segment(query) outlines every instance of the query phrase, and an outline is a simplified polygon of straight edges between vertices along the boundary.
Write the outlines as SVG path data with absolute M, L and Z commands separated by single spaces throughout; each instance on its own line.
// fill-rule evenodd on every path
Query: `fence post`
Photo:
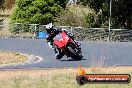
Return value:
M 34 35 L 36 38 L 37 36 L 37 25 L 40 25 L 38 24 L 31 24 L 29 25 L 34 26 L 34 31 L 33 29 Z

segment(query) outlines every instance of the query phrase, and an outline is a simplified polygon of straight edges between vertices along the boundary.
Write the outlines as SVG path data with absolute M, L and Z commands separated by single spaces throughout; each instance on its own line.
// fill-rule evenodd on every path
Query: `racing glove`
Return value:
M 55 47 L 50 43 L 52 42 L 48 42 L 49 47 L 53 49 Z

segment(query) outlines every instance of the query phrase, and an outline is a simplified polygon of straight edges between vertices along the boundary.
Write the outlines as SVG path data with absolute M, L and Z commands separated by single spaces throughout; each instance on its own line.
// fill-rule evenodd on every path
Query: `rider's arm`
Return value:
M 50 36 L 48 35 L 47 34 L 46 39 L 48 44 L 50 48 L 53 48 L 53 42 Z

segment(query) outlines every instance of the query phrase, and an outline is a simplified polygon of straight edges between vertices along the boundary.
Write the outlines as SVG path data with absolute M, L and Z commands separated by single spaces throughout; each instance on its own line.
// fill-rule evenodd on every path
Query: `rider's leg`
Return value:
M 69 37 L 79 46 L 82 45 L 80 43 L 73 39 L 75 38 L 72 36 Z
M 59 60 L 65 55 L 63 53 L 59 53 L 59 55 L 57 55 L 56 59 Z
M 73 39 L 75 38 L 72 36 L 69 37 L 75 42 L 75 44 L 79 47 L 77 47 L 79 51 L 78 52 L 82 53 L 80 45 L 82 45 L 80 43 Z
M 55 47 L 57 48 L 54 48 L 55 54 L 56 59 L 59 60 L 64 56 L 64 55 L 59 48 Z

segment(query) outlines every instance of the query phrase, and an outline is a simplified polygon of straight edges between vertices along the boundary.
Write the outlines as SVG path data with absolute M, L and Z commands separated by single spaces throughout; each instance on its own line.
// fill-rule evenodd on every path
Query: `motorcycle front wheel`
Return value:
M 75 49 L 74 49 L 70 46 L 68 47 L 70 54 L 71 58 L 78 60 L 81 60 L 83 57 L 81 54 L 76 52 Z

